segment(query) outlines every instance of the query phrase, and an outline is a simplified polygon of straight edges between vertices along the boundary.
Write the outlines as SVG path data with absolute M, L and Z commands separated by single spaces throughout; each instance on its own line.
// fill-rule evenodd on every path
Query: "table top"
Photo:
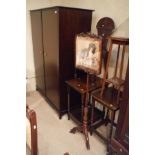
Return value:
M 82 94 L 86 93 L 86 78 L 77 78 L 75 79 L 67 80 L 65 83 L 69 86 L 77 91 Z M 98 77 L 95 77 L 92 82 L 92 79 L 88 80 L 90 81 L 89 84 L 88 88 L 88 92 L 90 92 L 101 87 L 102 83 L 102 79 Z

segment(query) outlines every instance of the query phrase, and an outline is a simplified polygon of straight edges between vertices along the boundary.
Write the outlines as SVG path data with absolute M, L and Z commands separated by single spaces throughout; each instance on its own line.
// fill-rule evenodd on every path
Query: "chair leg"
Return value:
M 105 121 L 105 126 L 107 126 L 109 122 L 109 109 L 107 109 L 107 111 Z
M 103 115 L 101 117 L 102 120 L 106 119 L 105 118 L 105 107 L 103 105 L 103 110 L 102 111 Z
M 111 145 L 109 145 L 107 149 L 107 155 L 114 155 L 114 153 L 111 147 Z
M 112 110 L 111 113 L 111 122 L 110 131 L 108 139 L 107 148 L 107 152 L 109 152 L 109 147 L 112 135 L 113 127 L 115 115 L 115 111 Z
M 113 128 L 115 116 L 115 111 L 111 111 L 111 124 L 110 128 L 109 141 L 111 140 Z
M 93 129 L 94 117 L 94 113 L 95 101 L 93 97 L 92 99 L 92 104 L 91 117 L 91 123 L 90 132 L 91 136 L 93 133 Z

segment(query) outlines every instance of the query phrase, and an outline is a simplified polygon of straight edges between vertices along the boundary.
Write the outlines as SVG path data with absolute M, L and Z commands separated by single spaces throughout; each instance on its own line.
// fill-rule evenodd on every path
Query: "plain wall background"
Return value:
M 27 3 L 26 14 L 26 64 L 26 75 L 28 79 L 27 80 L 27 91 L 32 91 L 36 89 L 35 84 L 35 70 L 34 66 L 33 49 L 32 40 L 31 29 L 31 25 L 30 14 L 29 10 L 54 6 L 63 6 L 79 8 L 90 9 L 96 10 L 93 12 L 92 21 L 92 25 L 91 32 L 96 34 L 96 25 L 99 19 L 106 16 L 110 17 L 114 20 L 115 24 L 116 32 L 115 30 L 114 36 L 123 37 L 128 37 L 129 35 L 129 1 L 127 0 L 77 0 L 28 0 L 25 2 Z

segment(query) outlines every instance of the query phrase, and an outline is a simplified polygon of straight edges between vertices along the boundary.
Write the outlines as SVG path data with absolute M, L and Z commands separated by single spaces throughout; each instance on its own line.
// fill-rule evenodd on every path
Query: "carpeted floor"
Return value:
M 56 112 L 45 100 L 37 91 L 26 94 L 28 95 L 27 96 L 27 104 L 28 104 L 30 108 L 34 109 L 36 111 L 38 128 L 38 151 L 39 155 L 63 155 L 67 152 L 71 155 L 106 155 L 106 146 L 103 141 L 99 137 L 94 134 L 91 137 L 89 134 L 90 146 L 90 150 L 87 150 L 85 146 L 85 141 L 84 136 L 80 133 L 73 134 L 69 133 L 70 129 L 76 126 L 76 125 L 72 120 L 68 120 L 66 115 L 63 116 L 61 120 L 59 118 L 57 113 Z M 107 134 L 106 131 L 105 127 L 101 129 L 104 134 Z

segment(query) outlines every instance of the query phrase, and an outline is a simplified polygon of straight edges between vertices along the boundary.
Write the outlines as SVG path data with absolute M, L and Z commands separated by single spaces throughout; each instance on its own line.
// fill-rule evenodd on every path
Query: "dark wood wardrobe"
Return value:
M 33 43 L 34 58 L 36 77 L 36 87 L 45 97 L 56 109 L 59 113 L 60 119 L 62 115 L 67 112 L 67 94 L 65 82 L 67 80 L 74 78 L 75 69 L 74 65 L 75 49 L 75 35 L 84 32 L 84 33 L 92 31 L 91 30 L 92 12 L 93 10 L 80 9 L 76 8 L 61 7 L 55 6 L 57 7 L 46 8 L 37 10 L 33 10 L 29 13 L 31 13 L 32 39 Z

